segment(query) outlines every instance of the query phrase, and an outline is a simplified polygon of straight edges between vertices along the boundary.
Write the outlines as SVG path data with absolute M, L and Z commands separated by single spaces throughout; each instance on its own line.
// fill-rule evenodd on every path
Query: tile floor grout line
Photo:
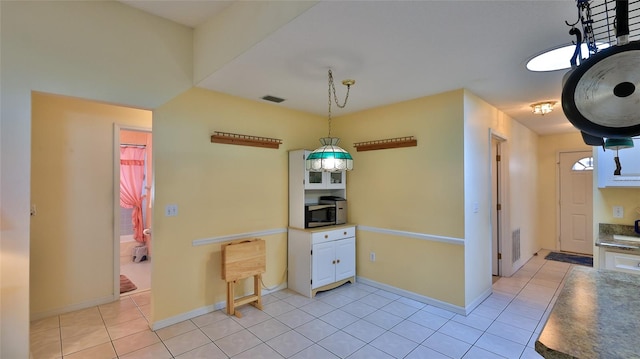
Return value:
M 388 305 L 396 303 L 406 305 L 403 299 L 407 297 L 397 296 L 394 298 L 380 294 L 383 290 L 378 288 L 362 287 L 353 287 L 357 292 L 342 293 L 336 290 L 336 294 L 344 295 L 351 300 L 348 304 L 367 305 L 372 307 L 373 311 L 363 316 L 356 315 L 354 321 L 346 325 L 342 325 L 338 328 L 321 318 L 325 315 L 338 310 L 345 310 L 345 304 L 338 306 L 339 301 L 326 301 L 321 298 L 315 297 L 313 302 L 304 304 L 293 304 L 286 300 L 293 294 L 273 295 L 274 303 L 280 302 L 289 304 L 293 307 L 286 312 L 275 315 L 264 312 L 269 315 L 267 320 L 273 319 L 282 324 L 288 327 L 287 331 L 265 341 L 261 339 L 249 329 L 265 321 L 266 320 L 260 320 L 254 323 L 251 321 L 245 322 L 233 321 L 241 326 L 241 331 L 247 331 L 260 339 L 258 344 L 250 348 L 246 348 L 242 352 L 234 354 L 234 357 L 239 356 L 246 351 L 254 349 L 258 346 L 265 344 L 269 348 L 279 355 L 283 355 L 276 350 L 277 346 L 273 346 L 275 342 L 269 344 L 268 341 L 288 333 L 296 333 L 308 340 L 311 344 L 293 354 L 288 354 L 287 357 L 293 357 L 313 346 L 317 346 L 338 357 L 342 357 L 339 352 L 335 353 L 326 347 L 319 344 L 325 337 L 317 340 L 307 337 L 298 331 L 300 326 L 291 327 L 279 318 L 280 315 L 285 314 L 294 310 L 301 310 L 312 317 L 312 320 L 318 320 L 336 329 L 334 333 L 340 333 L 357 339 L 364 344 L 352 353 L 344 357 L 351 358 L 355 358 L 363 353 L 357 354 L 363 349 L 382 352 L 394 357 L 394 355 L 371 344 L 382 337 L 392 334 L 397 335 L 411 342 L 411 345 L 416 345 L 409 352 L 397 357 L 407 357 L 420 348 L 426 348 L 431 351 L 435 351 L 444 355 L 448 354 L 430 347 L 424 343 L 435 334 L 445 335 L 455 339 L 465 346 L 469 345 L 462 355 L 468 355 L 474 350 L 499 355 L 496 351 L 497 346 L 487 349 L 477 346 L 480 339 L 486 334 L 490 334 L 508 342 L 514 343 L 525 348 L 520 353 L 520 357 L 524 358 L 532 355 L 531 341 L 544 321 L 548 319 L 548 313 L 563 287 L 572 265 L 562 268 L 554 268 L 549 261 L 545 260 L 540 263 L 533 263 L 528 267 L 526 262 L 517 272 L 524 269 L 522 277 L 502 277 L 503 279 L 514 278 L 513 282 L 508 281 L 503 283 L 502 291 L 500 288 L 494 289 L 493 285 L 497 283 L 492 283 L 492 293 L 470 312 L 465 317 L 474 314 L 480 305 L 481 305 L 494 294 L 496 302 L 491 304 L 487 307 L 488 311 L 478 314 L 478 318 L 482 321 L 471 326 L 467 322 L 456 320 L 458 315 L 455 313 L 447 311 L 449 315 L 445 316 L 445 312 L 439 313 L 428 310 L 431 307 L 438 308 L 429 304 L 420 302 L 421 306 L 418 307 L 409 305 L 413 308 L 410 315 L 398 315 L 389 308 L 389 310 L 382 309 Z M 537 316 L 537 312 L 533 313 L 528 312 L 528 310 L 542 311 L 542 315 L 537 320 L 537 325 L 532 330 L 528 340 L 523 344 L 519 341 L 514 341 L 515 338 L 510 339 L 502 335 L 502 333 L 495 334 L 488 331 L 495 323 L 502 323 L 513 326 L 513 324 L 507 320 L 497 320 L 505 313 L 510 313 L 530 319 L 535 320 L 532 316 Z M 398 327 L 402 323 L 411 323 L 424 327 L 432 332 L 419 342 L 393 330 Z M 382 329 L 382 332 L 374 338 L 370 339 L 365 335 L 366 340 L 362 339 L 347 332 L 349 326 L 360 321 L 376 327 Z M 464 338 L 464 336 L 459 336 L 451 337 L 448 333 L 456 334 L 449 329 L 446 333 L 442 331 L 444 327 L 453 323 L 458 326 L 464 331 L 468 328 L 479 331 L 479 337 L 471 343 L 465 341 L 457 338 Z M 442 319 L 444 323 L 438 326 L 435 330 L 430 327 L 423 326 L 420 321 L 416 322 L 408 319 L 413 315 L 423 311 Z M 191 318 L 189 321 L 199 332 L 207 338 L 206 343 L 194 348 L 190 348 L 187 352 L 189 352 L 213 343 L 216 348 L 226 355 L 214 340 L 205 333 Z M 317 311 L 308 312 L 300 308 L 315 302 L 323 304 L 333 309 L 327 313 L 321 314 Z M 107 332 L 113 350 L 117 358 L 121 357 L 115 350 L 115 344 L 111 334 L 108 329 L 105 317 L 105 308 L 97 308 L 101 316 L 102 324 Z M 396 323 L 384 321 L 382 317 L 377 319 L 373 318 L 365 319 L 370 315 L 377 313 L 392 316 L 400 321 Z M 130 294 L 126 300 L 131 300 L 137 309 L 137 313 L 143 317 L 148 324 L 150 319 L 147 318 L 141 308 L 140 304 L 134 298 L 134 294 Z M 59 345 L 61 354 L 63 349 L 62 334 L 62 318 L 58 314 L 57 319 L 57 325 L 59 330 L 58 337 L 60 341 Z M 157 332 L 149 329 L 163 344 L 168 356 L 172 358 L 177 358 L 170 350 L 165 341 L 158 336 Z M 545 290 L 543 296 L 536 296 L 536 291 L 534 287 L 526 288 L 532 285 L 547 287 L 552 290 Z M 390 300 L 389 302 L 382 305 L 373 301 L 372 295 L 376 295 Z M 536 281 L 536 279 L 543 281 L 549 280 L 553 286 L 545 285 L 545 282 Z M 218 321 L 218 318 L 207 325 L 211 325 Z M 217 339 L 219 340 L 235 333 L 232 333 Z M 537 278 L 535 277 L 543 274 L 545 278 Z M 551 298 L 541 301 L 539 300 L 548 296 Z M 557 276 L 555 272 L 562 272 L 561 276 Z M 524 312 L 519 311 L 521 305 Z M 141 299 L 146 302 L 146 297 Z M 529 331 L 529 329 L 520 328 L 524 330 Z M 497 351 L 506 353 L 498 349 Z M 368 297 L 371 299 L 363 300 Z M 184 354 L 182 352 L 178 357 Z M 518 302 L 520 299 L 522 303 Z

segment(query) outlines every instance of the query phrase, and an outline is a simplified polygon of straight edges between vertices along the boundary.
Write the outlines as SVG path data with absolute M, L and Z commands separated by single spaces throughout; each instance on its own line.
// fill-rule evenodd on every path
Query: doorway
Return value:
M 491 204 L 492 238 L 492 256 L 491 260 L 492 264 L 492 275 L 494 281 L 503 274 L 502 261 L 502 229 L 504 220 L 502 214 L 503 191 L 502 184 L 503 180 L 502 165 L 502 145 L 504 139 L 493 134 L 491 137 L 490 151 L 491 167 L 491 192 L 492 200 Z
M 559 211 L 560 215 L 559 226 L 559 247 L 561 251 L 593 255 L 593 184 L 593 159 L 591 151 L 579 151 L 575 152 L 559 152 Z
M 118 269 L 118 273 L 121 295 L 128 295 L 151 289 L 151 236 L 152 213 L 151 209 L 152 183 L 152 134 L 150 129 L 142 129 L 122 127 L 117 127 L 118 142 L 114 148 L 114 157 L 116 158 L 118 177 L 113 189 L 118 188 L 114 202 L 114 206 L 117 210 L 118 226 L 114 225 L 114 233 L 118 233 L 116 243 L 120 255 L 116 257 L 114 266 Z

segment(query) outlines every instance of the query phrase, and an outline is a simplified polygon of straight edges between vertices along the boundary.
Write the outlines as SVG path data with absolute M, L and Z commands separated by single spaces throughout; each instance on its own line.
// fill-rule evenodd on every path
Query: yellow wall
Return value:
M 492 204 L 492 186 L 491 169 L 496 163 L 489 158 L 491 141 L 489 130 L 505 135 L 511 132 L 511 120 L 498 110 L 470 92 L 465 90 L 464 95 L 465 120 L 464 141 L 464 174 L 465 212 L 464 221 L 465 233 L 464 254 L 465 284 L 465 304 L 468 305 L 478 301 L 490 291 L 492 282 L 492 245 L 491 216 L 493 211 Z
M 458 238 L 464 238 L 464 226 L 459 225 L 464 218 L 463 149 L 463 91 L 459 90 L 376 108 L 337 118 L 334 122 L 332 132 L 341 138 L 340 144 L 351 153 L 354 159 L 354 170 L 348 173 L 348 192 L 350 221 L 363 225 Z M 358 152 L 352 147 L 352 143 L 392 138 L 413 135 L 418 141 L 417 147 Z
M 31 108 L 31 92 L 38 91 L 91 99 L 141 108 L 154 108 L 192 86 L 193 44 L 192 29 L 134 9 L 116 1 L 0 1 L 1 90 L 0 143 L 0 200 L 2 204 L 0 246 L 0 358 L 27 358 L 29 351 L 29 339 L 30 301 L 37 296 L 30 294 L 30 216 Z M 83 267 L 72 271 L 84 271 Z
M 317 137 L 326 131 L 326 123 L 322 117 L 284 109 L 275 105 L 246 100 L 224 94 L 193 88 L 154 111 L 154 128 L 155 188 L 153 241 L 154 249 L 152 284 L 153 318 L 156 322 L 224 301 L 226 297 L 226 285 L 220 276 L 220 244 L 192 246 L 194 240 L 276 229 L 286 229 L 288 222 L 288 150 L 314 147 Z M 267 248 L 267 272 L 263 275 L 264 285 L 271 287 L 282 284 L 287 260 L 286 232 L 264 237 Z M 210 138 L 214 131 L 219 131 L 282 139 L 283 143 L 279 149 L 272 149 L 211 143 Z M 163 211 L 167 204 L 178 204 L 178 217 L 165 217 Z
M 539 205 L 538 212 L 540 227 L 538 228 L 541 248 L 557 250 L 558 236 L 558 204 L 559 200 L 557 190 L 558 166 L 557 168 L 558 153 L 562 151 L 592 151 L 592 147 L 585 145 L 580 133 L 576 130 L 575 132 L 552 135 L 540 136 L 539 141 L 538 153 L 539 193 Z M 594 171 L 594 182 L 597 180 Z
M 31 312 L 33 318 L 41 318 L 61 311 L 71 305 L 100 300 L 112 301 L 114 285 L 114 196 L 113 192 L 114 170 L 114 134 L 114 123 L 131 126 L 151 128 L 151 111 L 120 107 L 73 98 L 33 92 L 32 96 L 31 203 L 36 206 L 37 214 L 31 218 Z
M 381 107 L 337 118 L 334 124 L 335 135 L 341 137 L 341 145 L 351 153 L 354 159 L 354 171 L 347 173 L 349 221 L 362 226 L 448 237 L 458 239 L 464 238 L 463 119 L 463 91 L 459 90 Z M 461 244 L 443 243 L 359 230 L 357 234 L 357 270 L 358 276 L 459 306 L 464 306 L 464 248 Z M 350 146 L 356 142 L 393 138 L 413 135 L 418 141 L 417 147 L 357 152 Z M 376 262 L 369 262 L 370 251 L 376 252 Z

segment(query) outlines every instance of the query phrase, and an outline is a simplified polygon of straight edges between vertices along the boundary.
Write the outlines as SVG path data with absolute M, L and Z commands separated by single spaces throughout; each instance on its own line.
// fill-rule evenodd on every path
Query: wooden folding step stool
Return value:
M 265 242 L 261 239 L 253 239 L 249 240 L 241 240 L 224 244 L 221 246 L 222 256 L 222 279 L 227 282 L 227 313 L 230 315 L 236 315 L 239 319 L 243 315 L 234 308 L 245 304 L 251 304 L 262 310 L 261 291 L 261 274 L 266 271 L 266 263 Z M 237 299 L 235 299 L 235 284 L 238 280 L 247 278 L 253 276 L 254 280 L 254 294 Z

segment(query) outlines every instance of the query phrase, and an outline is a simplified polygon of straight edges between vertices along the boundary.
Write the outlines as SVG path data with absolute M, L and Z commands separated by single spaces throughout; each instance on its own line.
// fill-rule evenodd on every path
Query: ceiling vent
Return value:
M 276 103 L 280 103 L 284 101 L 285 101 L 285 99 L 269 95 L 265 95 L 267 96 L 263 96 L 262 99 L 268 101 Z

